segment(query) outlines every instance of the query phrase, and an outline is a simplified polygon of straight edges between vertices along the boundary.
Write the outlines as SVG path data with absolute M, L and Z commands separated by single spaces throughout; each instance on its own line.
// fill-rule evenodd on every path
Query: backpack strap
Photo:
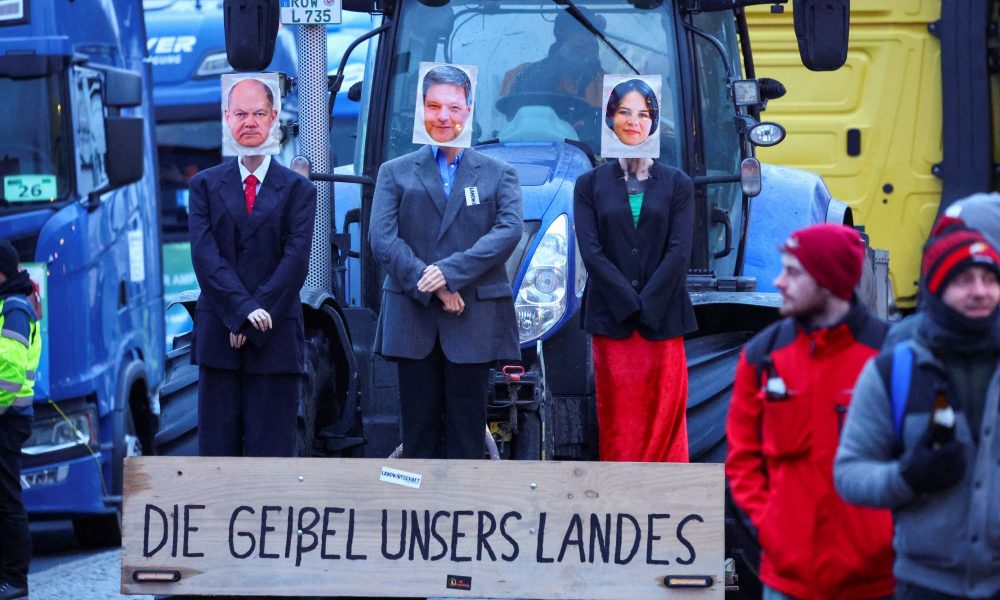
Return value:
M 901 448 L 902 440 L 902 427 L 911 385 L 913 362 L 913 351 L 909 343 L 905 341 L 895 345 L 892 352 L 892 365 L 890 381 L 890 391 L 894 432 L 897 447 Z

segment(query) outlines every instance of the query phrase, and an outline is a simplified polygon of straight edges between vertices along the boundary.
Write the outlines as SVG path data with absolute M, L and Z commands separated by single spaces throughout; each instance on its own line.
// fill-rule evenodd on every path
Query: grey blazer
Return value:
M 446 198 L 432 147 L 427 146 L 381 165 L 375 188 L 369 235 L 374 255 L 387 272 L 374 349 L 385 357 L 419 359 L 428 356 L 438 338 L 446 358 L 453 363 L 480 363 L 498 360 L 518 360 L 520 353 L 511 286 L 504 265 L 521 238 L 523 226 L 521 192 L 516 172 L 510 165 L 468 148 L 463 153 L 450 196 Z M 432 293 L 422 293 L 415 289 L 425 267 L 435 263 L 443 273 L 449 289 L 460 293 L 466 306 L 460 317 L 445 312 L 439 299 Z M 466 189 L 474 187 L 478 197 L 469 202 Z

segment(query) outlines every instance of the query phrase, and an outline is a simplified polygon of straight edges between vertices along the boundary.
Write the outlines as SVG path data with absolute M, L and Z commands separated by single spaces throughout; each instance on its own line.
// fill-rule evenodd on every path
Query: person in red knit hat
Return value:
M 820 224 L 793 232 L 782 246 L 782 271 L 774 282 L 781 295 L 781 319 L 752 338 L 739 358 L 727 425 L 729 452 L 725 467 L 732 497 L 756 528 L 762 552 L 760 574 L 765 587 L 763 600 L 809 599 L 854 600 L 890 597 L 894 590 L 891 516 L 888 511 L 851 506 L 842 500 L 833 486 L 833 461 L 855 381 L 867 361 L 879 352 L 888 326 L 868 312 L 855 298 L 855 289 L 861 278 L 865 246 L 857 230 L 840 225 Z

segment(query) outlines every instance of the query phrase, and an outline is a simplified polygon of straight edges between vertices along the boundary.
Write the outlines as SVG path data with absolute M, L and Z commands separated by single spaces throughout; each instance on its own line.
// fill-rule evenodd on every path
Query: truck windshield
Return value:
M 71 162 L 70 158 L 65 95 L 65 84 L 62 74 L 57 73 L 37 77 L 15 78 L 0 75 L 0 96 L 4 101 L 8 117 L 0 121 L 0 211 L 16 210 L 20 207 L 46 204 L 65 199 L 69 195 Z
M 474 103 L 472 144 L 494 141 L 560 141 L 567 139 L 586 144 L 595 154 L 600 152 L 601 128 L 604 122 L 603 74 L 661 75 L 663 83 L 660 100 L 661 161 L 676 165 L 680 155 L 680 139 L 675 130 L 675 117 L 678 113 L 678 66 L 672 3 L 663 3 L 652 9 L 639 9 L 626 0 L 574 1 L 575 11 L 567 11 L 565 3 L 455 0 L 435 7 L 413 0 L 401 12 L 391 87 L 388 159 L 414 150 L 412 135 L 420 62 L 442 62 L 475 66 L 479 70 Z

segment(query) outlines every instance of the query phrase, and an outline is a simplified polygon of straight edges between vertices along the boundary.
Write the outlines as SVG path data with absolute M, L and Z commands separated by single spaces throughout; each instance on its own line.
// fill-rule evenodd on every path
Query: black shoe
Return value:
M 28 591 L 27 586 L 23 587 L 17 587 L 12 584 L 5 582 L 0 582 L 0 600 L 12 600 L 20 598 L 28 598 Z

